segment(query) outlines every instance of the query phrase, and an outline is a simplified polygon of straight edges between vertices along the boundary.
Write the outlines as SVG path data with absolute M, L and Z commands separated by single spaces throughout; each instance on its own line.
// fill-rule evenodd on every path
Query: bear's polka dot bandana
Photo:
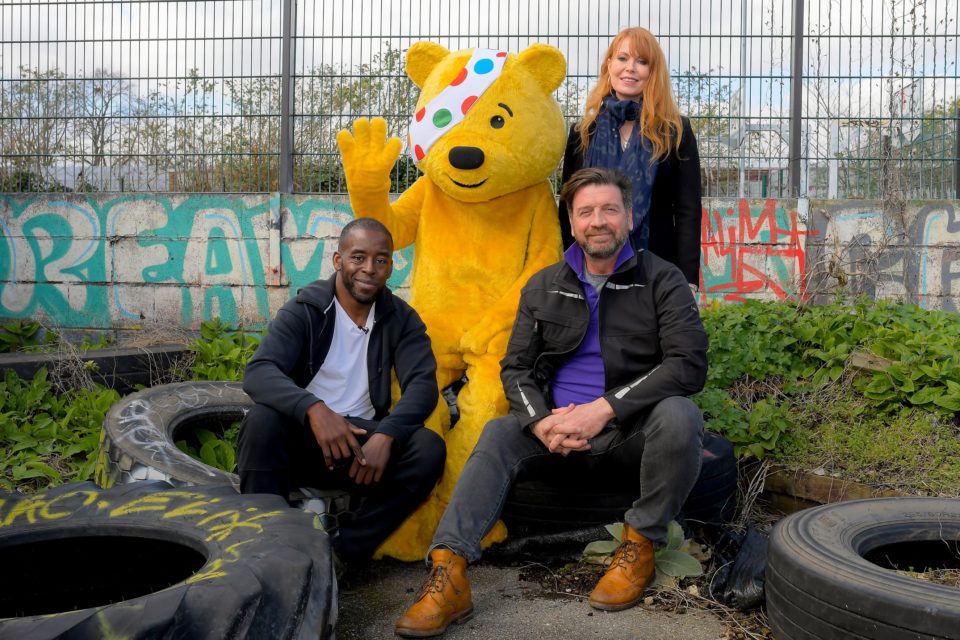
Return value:
M 434 143 L 448 131 L 462 121 L 475 102 L 501 74 L 507 53 L 503 51 L 478 48 L 474 52 L 466 65 L 448 86 L 416 113 L 411 121 L 407 143 L 407 151 L 416 164 L 421 161 Z

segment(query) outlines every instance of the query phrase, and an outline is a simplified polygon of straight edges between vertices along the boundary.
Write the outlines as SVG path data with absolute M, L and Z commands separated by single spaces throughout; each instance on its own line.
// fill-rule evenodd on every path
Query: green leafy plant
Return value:
M 655 563 L 657 576 L 655 584 L 673 587 L 680 578 L 700 576 L 703 572 L 701 561 L 690 552 L 695 550 L 699 555 L 699 546 L 691 540 L 686 540 L 681 526 L 674 520 L 668 524 L 667 543 L 655 551 Z M 611 561 L 613 554 L 622 542 L 624 524 L 620 522 L 604 526 L 613 539 L 590 542 L 584 549 L 583 556 L 587 562 L 605 565 Z
M 244 368 L 259 344 L 262 334 L 253 334 L 241 330 L 233 331 L 218 318 L 215 318 L 201 323 L 201 336 L 190 344 L 190 349 L 194 356 L 192 368 L 192 378 L 198 380 L 242 380 Z
M 112 345 L 114 341 L 112 337 L 106 334 L 101 334 L 94 339 L 89 336 L 84 336 L 78 348 L 82 351 L 105 349 Z
M 236 439 L 240 424 L 238 420 L 226 431 L 222 437 L 207 429 L 199 428 L 192 431 L 190 442 L 186 439 L 177 440 L 175 444 L 182 451 L 188 455 L 209 465 L 228 472 L 236 472 Z
M 755 401 L 749 413 L 738 407 L 725 391 L 711 389 L 704 392 L 707 401 L 701 400 L 701 405 L 711 429 L 721 432 L 734 446 L 735 455 L 739 457 L 754 457 L 759 459 L 776 452 L 780 438 L 791 431 L 794 426 L 791 416 L 789 403 L 779 403 L 771 396 Z
M 955 346 L 960 343 L 960 315 L 903 304 L 863 301 L 813 306 L 752 301 L 709 308 L 701 315 L 710 338 L 708 381 L 703 391 L 693 397 L 704 413 L 707 428 L 723 434 L 732 441 L 739 457 L 768 458 L 792 468 L 818 469 L 848 479 L 889 484 L 920 492 L 960 495 L 960 357 Z M 48 389 L 49 383 L 25 381 L 21 387 L 0 388 L 1 486 L 30 487 L 53 481 L 54 471 L 67 480 L 84 478 L 86 456 L 96 450 L 96 440 L 86 440 L 90 449 L 79 452 L 60 430 L 54 437 L 46 420 L 63 421 L 72 405 L 50 390 L 30 391 L 32 383 Z M 189 377 L 196 379 L 239 380 L 260 339 L 260 334 L 233 330 L 218 319 L 202 323 L 200 337 L 190 345 L 196 359 Z M 5 324 L 0 332 L 0 349 L 34 348 L 57 336 L 33 321 L 17 320 Z M 230 437 L 220 438 L 224 445 L 196 440 L 189 443 L 197 458 L 221 468 L 234 466 L 224 447 L 233 448 Z M 86 411 L 78 400 L 69 424 Z M 96 432 L 109 401 L 98 418 L 91 418 Z M 101 336 L 92 346 L 106 346 L 108 339 Z M 39 441 L 52 437 L 50 448 Z
M 101 427 L 106 412 L 120 397 L 116 391 L 97 386 L 92 389 L 72 390 L 60 395 L 56 395 L 45 368 L 41 368 L 31 380 L 24 380 L 8 370 L 0 384 L 0 487 L 6 490 L 32 491 L 70 481 L 88 480 L 92 476 Z
M 59 395 L 55 392 L 64 382 L 54 385 L 46 369 L 41 369 L 32 380 L 23 380 L 9 370 L 0 384 L 0 488 L 7 490 L 17 489 L 29 492 L 70 481 L 90 479 L 93 472 L 101 427 L 105 414 L 120 397 L 116 392 L 95 384 L 89 389 L 73 389 Z M 243 369 L 259 342 L 260 335 L 231 330 L 218 319 L 203 323 L 200 338 L 191 345 L 197 357 L 193 372 L 194 379 L 236 380 L 241 378 Z M 189 442 L 176 444 L 199 460 L 228 472 L 236 469 L 236 439 L 240 423 L 236 422 L 223 432 L 223 437 L 207 429 L 197 429 Z M 60 338 L 54 331 L 43 332 L 39 321 L 15 320 L 4 324 L 0 333 L 0 350 L 39 348 L 56 343 Z M 111 343 L 109 336 L 101 335 L 95 340 L 87 336 L 79 346 L 80 351 L 103 348 Z
M 815 306 L 750 301 L 743 304 L 714 306 L 701 314 L 710 338 L 708 383 L 703 391 L 693 397 L 704 413 L 707 428 L 726 435 L 740 457 L 771 458 L 790 467 L 820 469 L 853 480 L 889 482 L 925 492 L 957 494 L 956 478 L 960 477 L 960 443 L 955 435 L 960 429 L 960 359 L 954 346 L 960 342 L 960 314 L 928 310 L 913 305 L 863 300 Z M 901 466 L 893 461 L 913 461 Z
M 0 353 L 4 352 L 32 350 L 56 343 L 59 339 L 59 335 L 52 331 L 45 331 L 41 333 L 42 326 L 39 322 L 22 319 L 15 319 L 3 324 L 0 333 Z

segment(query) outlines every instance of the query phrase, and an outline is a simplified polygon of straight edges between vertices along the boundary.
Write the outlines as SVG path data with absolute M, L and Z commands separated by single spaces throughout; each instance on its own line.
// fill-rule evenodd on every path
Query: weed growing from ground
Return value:
M 73 390 L 57 395 L 44 367 L 30 380 L 23 380 L 9 370 L 0 384 L 0 489 L 30 492 L 71 481 L 87 480 L 92 477 L 101 426 L 106 412 L 120 397 L 116 391 L 103 388 Z
M 862 301 L 852 304 L 837 303 L 813 307 L 799 307 L 786 303 L 751 302 L 710 308 L 702 315 L 711 341 L 707 387 L 694 397 L 705 414 L 707 428 L 720 432 L 734 443 L 738 457 L 772 458 L 791 467 L 817 469 L 845 478 L 918 492 L 957 495 L 960 484 L 960 360 L 955 349 L 960 340 L 960 314 L 925 310 L 913 305 Z

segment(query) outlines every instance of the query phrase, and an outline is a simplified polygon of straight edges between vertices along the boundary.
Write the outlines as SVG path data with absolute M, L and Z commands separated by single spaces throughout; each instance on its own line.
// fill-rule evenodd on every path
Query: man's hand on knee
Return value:
M 574 405 L 554 409 L 552 415 L 545 417 L 532 425 L 531 430 L 534 434 L 549 451 L 566 456 L 572 451 L 584 450 L 590 448 L 587 442 L 578 438 L 573 426 L 565 425 L 562 417 L 574 409 Z
M 308 421 L 312 432 L 323 454 L 325 465 L 332 470 L 338 461 L 348 459 L 352 456 L 361 465 L 366 465 L 366 460 L 362 449 L 354 435 L 366 434 L 366 430 L 349 423 L 346 419 L 330 410 L 323 402 L 318 402 L 310 406 L 307 412 Z
M 590 447 L 589 440 L 599 434 L 607 423 L 616 416 L 606 398 L 601 397 L 591 402 L 579 405 L 570 405 L 554 409 L 551 415 L 534 424 L 533 431 L 550 451 L 565 456 L 574 451 L 588 451 Z
M 373 433 L 362 448 L 365 459 L 365 464 L 361 464 L 358 458 L 354 459 L 349 471 L 349 477 L 360 485 L 373 485 L 379 483 L 390 457 L 394 437 L 381 433 Z

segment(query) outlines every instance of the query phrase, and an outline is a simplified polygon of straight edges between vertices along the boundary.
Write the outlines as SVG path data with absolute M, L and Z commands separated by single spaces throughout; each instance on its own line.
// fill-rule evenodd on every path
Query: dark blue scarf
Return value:
M 584 166 L 618 169 L 630 179 L 633 193 L 632 210 L 634 228 L 631 234 L 631 243 L 635 249 L 647 249 L 649 236 L 649 210 L 653 183 L 657 173 L 657 163 L 652 162 L 652 145 L 649 140 L 639 135 L 639 118 L 640 104 L 631 100 L 619 100 L 613 95 L 604 98 L 600 112 L 597 118 L 595 131 L 584 159 Z M 635 122 L 626 150 L 621 148 L 620 127 L 627 121 Z

